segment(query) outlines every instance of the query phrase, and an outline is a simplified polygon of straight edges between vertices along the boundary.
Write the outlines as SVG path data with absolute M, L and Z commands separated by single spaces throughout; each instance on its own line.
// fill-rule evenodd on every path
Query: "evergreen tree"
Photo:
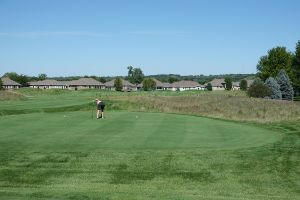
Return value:
M 114 86 L 116 91 L 122 91 L 123 87 L 123 84 L 121 79 L 120 78 L 116 78 L 114 82 Z
M 271 93 L 270 98 L 273 99 L 280 99 L 281 101 L 282 97 L 282 94 L 280 89 L 280 85 L 277 82 L 273 77 L 269 77 L 265 82 L 265 85 L 270 89 Z
M 280 70 L 277 76 L 277 81 L 280 87 L 280 88 L 282 95 L 282 99 L 289 100 L 293 100 L 294 93 L 293 88 L 290 81 L 289 77 L 283 68 L 282 70 Z
M 241 80 L 240 84 L 240 88 L 242 91 L 246 91 L 248 86 L 248 84 L 246 80 L 244 79 L 242 80 Z

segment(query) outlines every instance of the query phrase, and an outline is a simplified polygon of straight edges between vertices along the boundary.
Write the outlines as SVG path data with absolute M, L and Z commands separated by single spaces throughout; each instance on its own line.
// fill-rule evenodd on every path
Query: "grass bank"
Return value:
M 162 112 L 186 114 L 239 121 L 249 121 L 263 123 L 267 123 L 277 121 L 297 121 L 300 117 L 300 102 L 294 102 L 251 98 L 247 97 L 245 93 L 240 91 L 218 91 L 214 92 L 202 91 L 173 92 L 171 91 L 135 92 L 128 93 L 124 92 L 103 91 L 95 90 L 74 91 L 64 90 L 43 90 L 23 89 L 12 93 L 6 92 L 5 95 L 10 97 L 3 98 L 0 105 L 0 115 L 29 113 L 36 112 L 58 112 L 69 111 L 88 110 L 92 109 L 92 100 L 96 98 L 102 98 L 106 103 L 107 107 L 107 111 L 112 110 L 121 110 L 151 112 Z

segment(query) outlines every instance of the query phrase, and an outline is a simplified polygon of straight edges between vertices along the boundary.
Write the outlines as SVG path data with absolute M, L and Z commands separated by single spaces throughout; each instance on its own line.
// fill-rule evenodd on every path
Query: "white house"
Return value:
M 204 85 L 198 84 L 200 83 L 193 81 L 189 81 L 184 80 L 176 82 L 175 82 L 171 84 L 173 92 L 174 91 L 178 91 L 195 90 L 204 90 L 206 89 Z
M 46 80 L 30 82 L 28 83 L 30 88 L 45 89 L 65 89 L 69 87 L 67 86 L 65 82 L 61 82 L 53 79 L 46 79 Z
M 19 89 L 21 86 L 22 85 L 14 81 L 7 77 L 2 77 L 1 79 L 3 83 L 2 86 L 4 89 Z
M 239 81 L 237 82 L 232 82 L 232 90 L 240 90 L 240 82 Z
M 124 91 L 137 91 L 137 88 L 139 88 L 135 85 L 126 80 L 122 79 L 121 78 L 123 88 L 121 89 Z M 114 84 L 116 79 L 112 79 L 114 80 L 109 81 L 103 84 L 105 85 L 105 89 L 109 90 L 113 90 L 114 91 L 115 89 Z
M 212 87 L 212 90 L 225 90 L 226 83 L 225 83 L 224 79 L 214 79 L 208 83 L 211 83 Z
M 102 83 L 92 78 L 81 78 L 77 80 L 73 80 L 65 83 L 67 84 L 69 89 L 79 90 L 82 89 L 105 89 L 105 84 Z
M 165 89 L 164 85 L 165 87 L 165 83 L 163 83 L 160 81 L 154 78 L 150 78 L 156 83 L 156 88 L 154 89 L 159 90 L 164 90 Z M 142 83 L 137 85 L 137 89 L 140 90 L 143 88 L 143 84 Z

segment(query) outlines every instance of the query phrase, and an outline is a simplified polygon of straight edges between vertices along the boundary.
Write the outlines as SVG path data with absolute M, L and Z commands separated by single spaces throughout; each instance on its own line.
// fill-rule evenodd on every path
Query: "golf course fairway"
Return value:
M 140 199 L 155 200 L 194 200 L 203 199 L 207 200 L 222 199 L 264 200 L 297 199 L 298 193 L 297 165 L 289 162 L 297 163 L 298 155 L 296 149 L 291 152 L 292 144 L 298 141 L 296 137 L 267 129 L 261 128 L 257 125 L 248 125 L 241 123 L 193 116 L 162 113 L 130 112 L 122 111 L 109 111 L 105 113 L 105 119 L 95 119 L 95 115 L 88 111 L 75 111 L 77 112 L 36 113 L 0 116 L 0 199 L 63 199 L 136 200 Z
M 1 128 L 0 141 L 0 151 L 16 150 L 45 151 L 98 151 L 102 149 L 133 150 L 194 149 L 192 148 L 232 149 L 245 148 L 261 146 L 269 143 L 273 143 L 279 139 L 280 135 L 271 131 L 252 126 L 231 122 L 191 116 L 160 113 L 124 112 L 112 112 L 107 115 L 105 119 L 92 119 L 91 112 L 71 112 L 67 113 L 37 113 L 2 117 L 0 123 Z

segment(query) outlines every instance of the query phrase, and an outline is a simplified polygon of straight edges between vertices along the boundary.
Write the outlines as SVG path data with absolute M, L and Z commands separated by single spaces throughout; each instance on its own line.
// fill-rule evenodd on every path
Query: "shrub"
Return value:
M 3 82 L 1 78 L 0 79 L 0 90 L 3 90 Z
M 212 91 L 212 87 L 211 83 L 208 83 L 206 87 L 208 91 Z
M 143 81 L 143 87 L 144 91 L 146 91 L 155 90 L 156 88 L 156 83 L 153 79 L 149 78 L 145 78 Z
M 123 84 L 121 79 L 120 78 L 116 78 L 114 82 L 114 86 L 116 91 L 122 91 L 123 87 Z
M 226 77 L 224 81 L 225 81 L 226 86 L 225 89 L 227 90 L 231 90 L 232 88 L 232 79 L 230 77 Z
M 248 84 L 246 80 L 244 78 L 242 81 L 241 79 L 240 85 L 240 89 L 244 91 L 246 91 L 248 86 Z
M 248 90 L 247 93 L 249 97 L 263 98 L 271 95 L 270 89 L 259 79 L 256 79 L 251 85 Z
M 280 85 L 277 82 L 273 77 L 269 77 L 265 82 L 265 85 L 269 88 L 271 93 L 270 98 L 273 99 L 282 99 L 282 94 L 280 89 Z
M 294 93 L 293 88 L 291 84 L 290 80 L 284 69 L 281 69 L 278 74 L 277 77 L 277 81 L 280 87 L 280 88 L 282 95 L 282 99 L 289 100 L 293 100 Z

